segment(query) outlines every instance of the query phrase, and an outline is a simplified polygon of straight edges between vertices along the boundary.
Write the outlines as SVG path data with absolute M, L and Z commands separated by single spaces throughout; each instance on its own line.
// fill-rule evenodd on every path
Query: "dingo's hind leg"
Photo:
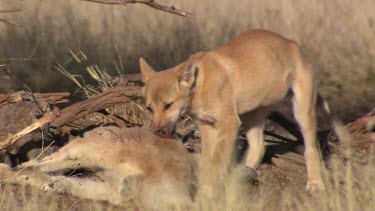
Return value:
M 249 147 L 247 151 L 245 161 L 245 165 L 255 170 L 259 165 L 263 157 L 265 152 L 264 137 L 263 133 L 265 121 L 268 111 L 267 107 L 262 107 L 254 110 L 241 115 L 241 119 L 243 123 L 243 127 L 245 131 L 247 140 Z
M 294 83 L 292 89 L 294 94 L 293 103 L 293 112 L 296 119 L 301 129 L 302 134 L 304 139 L 305 147 L 305 152 L 304 154 L 306 162 L 308 178 L 307 186 L 306 187 L 308 191 L 313 192 L 319 190 L 323 190 L 324 186 L 322 178 L 322 165 L 320 155 L 317 144 L 316 135 L 316 113 L 315 109 L 316 99 L 316 95 L 312 65 L 308 62 L 302 59 L 300 60 L 305 63 L 298 63 L 296 67 L 296 74 Z

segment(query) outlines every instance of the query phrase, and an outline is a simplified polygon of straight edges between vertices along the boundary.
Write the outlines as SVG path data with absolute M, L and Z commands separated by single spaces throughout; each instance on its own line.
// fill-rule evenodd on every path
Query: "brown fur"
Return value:
M 229 159 L 237 133 L 242 122 L 250 146 L 245 161 L 245 165 L 252 168 L 257 168 L 265 152 L 263 133 L 264 120 L 270 110 L 290 93 L 294 95 L 293 101 L 294 115 L 300 126 L 304 137 L 306 149 L 305 154 L 308 175 L 307 190 L 312 191 L 324 188 L 321 174 L 323 169 L 316 141 L 316 119 L 315 114 L 316 90 L 312 65 L 301 52 L 300 48 L 297 43 L 272 32 L 261 30 L 253 30 L 241 34 L 224 45 L 207 52 L 200 52 L 191 56 L 188 60 L 172 68 L 157 73 L 144 59 L 140 58 L 140 64 L 145 85 L 144 90 L 146 104 L 153 113 L 153 122 L 156 130 L 160 133 L 167 134 L 173 132 L 177 120 L 183 112 L 188 111 L 199 124 L 202 138 L 202 157 L 207 161 L 202 163 L 199 175 L 199 184 L 211 186 L 219 183 L 228 170 Z
M 13 180 L 21 180 L 34 186 L 44 186 L 48 189 L 53 189 L 59 192 L 67 192 L 85 198 L 97 200 L 105 200 L 118 205 L 122 205 L 126 202 L 135 200 L 147 209 L 158 209 L 154 206 L 165 206 L 177 204 L 187 204 L 191 202 L 192 186 L 194 182 L 194 177 L 190 159 L 184 145 L 179 141 L 157 137 L 147 129 L 135 128 L 122 129 L 115 127 L 102 127 L 86 133 L 84 137 L 75 139 L 55 153 L 41 160 L 41 162 L 34 161 L 23 164 L 19 169 L 25 168 L 19 177 L 9 177 Z M 89 177 L 68 177 L 56 175 L 61 170 L 81 168 L 94 170 L 94 174 Z

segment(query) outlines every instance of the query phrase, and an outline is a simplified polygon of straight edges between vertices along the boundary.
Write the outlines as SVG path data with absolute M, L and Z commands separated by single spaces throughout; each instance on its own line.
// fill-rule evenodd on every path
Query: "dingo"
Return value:
M 294 115 L 302 131 L 306 148 L 305 157 L 307 167 L 308 179 L 306 187 L 308 191 L 324 190 L 322 178 L 322 165 L 316 141 L 316 116 L 315 112 L 316 96 L 316 90 L 312 65 L 302 53 L 297 43 L 272 32 L 261 30 L 253 30 L 240 35 L 226 44 L 208 52 L 200 52 L 193 55 L 186 61 L 165 71 L 157 72 L 141 57 L 140 66 L 145 85 L 144 92 L 146 105 L 153 114 L 153 124 L 158 133 L 168 136 L 172 133 L 181 114 L 187 111 L 197 122 L 201 131 L 202 149 L 202 157 L 206 160 L 200 168 L 199 179 L 199 184 L 212 186 L 218 183 L 228 169 L 231 153 L 241 122 L 246 132 L 249 148 L 245 161 L 246 167 L 257 168 L 265 152 L 263 133 L 265 119 L 271 107 L 284 99 L 289 92 L 293 94 L 293 109 Z M 214 175 L 210 177 L 206 175 Z

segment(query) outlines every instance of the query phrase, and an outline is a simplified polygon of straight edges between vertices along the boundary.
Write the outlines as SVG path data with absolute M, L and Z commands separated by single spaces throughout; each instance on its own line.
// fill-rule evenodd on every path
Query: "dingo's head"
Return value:
M 145 104 L 152 114 L 152 120 L 154 128 L 158 134 L 163 136 L 168 137 L 174 132 L 178 118 L 187 110 L 191 91 L 195 84 L 194 83 L 196 76 L 194 72 L 196 72 L 193 63 L 189 61 L 167 70 L 159 72 L 157 72 L 142 58 L 140 58 L 140 67 L 144 84 L 143 92 L 145 99 Z

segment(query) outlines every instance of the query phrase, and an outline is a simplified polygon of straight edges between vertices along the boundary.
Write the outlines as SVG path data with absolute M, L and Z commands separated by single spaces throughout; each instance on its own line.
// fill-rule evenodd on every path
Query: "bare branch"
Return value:
M 1 22 L 14 26 L 20 26 L 16 23 L 12 22 L 8 20 L 2 19 L 0 17 L 0 22 Z
M 18 12 L 22 11 L 22 8 L 18 8 L 16 9 L 12 9 L 4 10 L 0 10 L 0 13 L 7 13 Z
M 146 5 L 155 9 L 173 14 L 184 17 L 188 17 L 191 13 L 187 11 L 178 9 L 176 9 L 173 5 L 169 7 L 169 6 L 162 5 L 153 0 L 84 0 L 82 1 L 86 1 L 103 4 L 123 5 L 131 4 L 135 4 L 137 3 Z

